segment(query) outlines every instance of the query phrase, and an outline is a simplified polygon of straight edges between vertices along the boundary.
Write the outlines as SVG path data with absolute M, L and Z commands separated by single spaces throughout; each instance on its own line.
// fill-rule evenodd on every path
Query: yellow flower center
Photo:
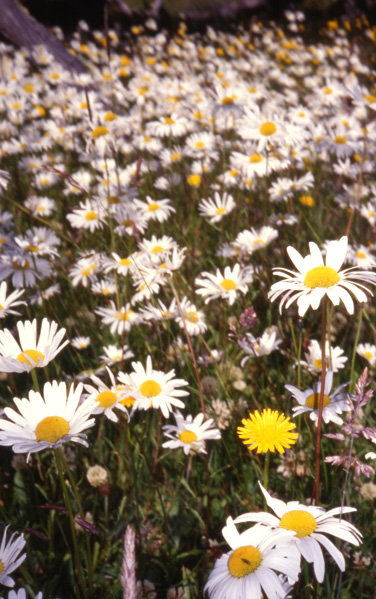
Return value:
M 118 196 L 108 196 L 107 200 L 107 204 L 110 205 L 119 204 L 120 202 L 120 200 Z
M 370 360 L 374 357 L 373 356 L 372 352 L 368 351 L 365 351 L 364 355 L 366 358 L 366 359 Z
M 201 181 L 201 176 L 198 174 L 190 174 L 187 179 L 187 183 L 191 186 L 196 187 L 200 185 Z
M 357 251 L 356 254 L 357 257 L 362 259 L 366 258 L 366 254 L 365 253 L 361 251 Z
M 280 520 L 279 527 L 283 528 L 287 530 L 291 530 L 295 531 L 298 538 L 300 538 L 308 536 L 316 530 L 317 524 L 316 520 L 310 513 L 306 511 L 296 510 L 292 510 L 292 511 L 285 513 Z
M 141 384 L 139 390 L 142 395 L 149 398 L 154 397 L 160 394 L 162 390 L 162 389 L 158 382 L 157 382 L 153 380 L 147 380 Z
M 265 122 L 260 126 L 259 130 L 260 134 L 264 136 L 268 136 L 272 135 L 276 132 L 277 128 L 275 124 L 272 122 Z
M 245 546 L 237 548 L 230 556 L 228 562 L 228 568 L 231 575 L 237 578 L 242 578 L 254 572 L 260 565 L 262 561 L 262 554 L 255 546 Z
M 319 409 L 320 393 L 314 393 L 307 397 L 305 404 L 308 408 L 316 410 Z M 328 406 L 329 405 L 331 400 L 328 396 L 324 394 L 323 401 L 323 406 L 324 408 Z M 320 362 L 321 364 L 321 359 Z
M 221 102 L 222 105 L 233 105 L 236 97 L 234 96 L 227 96 L 223 98 Z
M 333 90 L 330 88 L 328 87 L 324 89 L 323 92 L 325 95 L 329 95 L 333 93 Z
M 38 252 L 39 250 L 40 249 L 36 246 L 34 245 L 30 245 L 26 247 L 25 247 L 24 251 L 27 252 Z
M 37 350 L 33 349 L 29 349 L 24 351 L 18 355 L 16 359 L 21 363 L 23 364 L 27 364 L 34 367 L 34 366 L 38 365 L 39 361 L 43 361 L 45 356 L 40 352 Z
M 120 320 L 124 321 L 128 321 L 129 319 L 129 315 L 133 313 L 132 310 L 129 310 L 125 312 L 120 312 L 119 315 Z
M 117 397 L 115 393 L 109 390 L 107 390 L 100 393 L 99 394 L 97 398 L 96 398 L 99 403 L 99 407 L 104 408 L 104 409 L 113 405 L 117 401 Z
M 241 172 L 236 169 L 232 169 L 229 171 L 229 175 L 232 177 L 235 177 L 239 175 L 240 173 Z
M 26 84 L 24 87 L 24 91 L 28 93 L 31 93 L 35 91 L 35 89 L 33 85 L 31 84 Z
M 134 406 L 135 400 L 132 396 L 128 396 L 124 398 L 119 402 L 119 403 L 123 405 L 127 408 Z
M 159 209 L 159 204 L 154 202 L 155 203 L 150 203 L 148 206 L 148 211 L 155 211 Z
M 0 572 L 1 574 L 4 570 L 4 565 L 1 559 L 0 562 Z
M 108 112 L 104 117 L 104 121 L 107 122 L 112 121 L 117 119 L 117 115 L 112 112 Z
M 80 274 L 83 276 L 90 276 L 91 272 L 92 271 L 88 268 L 84 269 L 82 269 Z
M 186 319 L 187 320 L 194 323 L 198 321 L 198 317 L 196 312 L 192 311 L 187 311 L 185 315 Z
M 178 439 L 184 443 L 189 444 L 190 444 L 196 441 L 197 441 L 197 435 L 193 431 L 187 430 L 183 430 L 179 435 Z
M 175 124 L 175 120 L 170 117 L 165 117 L 164 122 L 165 124 L 170 125 Z
M 103 126 L 99 126 L 95 128 L 94 128 L 91 134 L 91 136 L 94 140 L 95 139 L 99 138 L 105 135 L 109 132 L 108 128 L 107 128 Z
M 315 359 L 314 362 L 314 364 L 317 370 L 321 370 L 322 368 L 322 360 L 320 359 Z
M 254 154 L 249 157 L 249 162 L 252 163 L 258 163 L 262 161 L 264 159 L 258 154 Z
M 368 102 L 373 103 L 376 101 L 376 97 L 371 94 L 365 94 L 364 97 Z
M 98 218 L 98 214 L 94 211 L 88 211 L 85 215 L 85 220 L 89 221 L 94 220 L 96 220 Z
M 132 261 L 127 258 L 124 258 L 120 260 L 118 264 L 120 265 L 124 265 L 129 266 L 127 265 L 132 265 Z
M 229 279 L 224 279 L 220 284 L 221 287 L 226 291 L 234 290 L 236 288 L 236 284 L 233 280 Z
M 218 207 L 216 210 L 216 214 L 219 215 L 220 215 L 226 212 L 226 209 L 222 207 Z
M 343 136 L 335 136 L 334 138 L 334 142 L 337 144 L 346 144 L 346 138 Z
M 204 142 L 200 141 L 197 141 L 194 146 L 197 149 L 201 149 L 206 146 L 205 145 Z
M 50 443 L 55 443 L 69 432 L 70 429 L 68 421 L 64 418 L 59 416 L 48 416 L 39 422 L 35 430 L 35 433 L 37 441 L 44 441 Z
M 181 158 L 181 154 L 177 153 L 172 153 L 171 156 L 171 162 L 175 162 L 180 160 Z
M 154 253 L 158 253 L 165 250 L 164 249 L 162 246 L 158 245 L 157 245 L 152 248 L 151 253 L 156 254 Z
M 333 286 L 337 284 L 340 280 L 340 276 L 334 268 L 326 266 L 319 266 L 315 267 L 307 272 L 304 279 L 304 285 L 309 288 L 313 289 L 318 287 L 323 288 L 328 288 Z

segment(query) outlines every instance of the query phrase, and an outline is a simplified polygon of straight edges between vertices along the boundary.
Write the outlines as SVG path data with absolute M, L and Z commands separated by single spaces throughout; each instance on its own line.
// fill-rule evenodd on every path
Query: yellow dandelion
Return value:
M 249 414 L 249 419 L 242 419 L 243 427 L 238 427 L 237 432 L 239 437 L 245 445 L 249 445 L 251 450 L 257 449 L 257 453 L 266 453 L 270 451 L 275 452 L 284 453 L 285 448 L 289 448 L 296 443 L 298 437 L 297 433 L 291 431 L 295 428 L 295 424 L 290 421 L 290 418 L 284 415 L 270 409 L 264 409 L 260 415 L 259 410 Z

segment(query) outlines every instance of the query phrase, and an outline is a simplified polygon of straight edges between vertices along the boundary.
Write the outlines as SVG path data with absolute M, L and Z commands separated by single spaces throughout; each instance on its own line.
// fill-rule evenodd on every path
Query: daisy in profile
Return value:
M 236 264 L 232 270 L 230 266 L 225 267 L 223 276 L 218 268 L 215 275 L 205 271 L 201 275 L 202 278 L 198 277 L 195 280 L 198 294 L 206 297 L 205 304 L 218 297 L 227 300 L 230 306 L 233 305 L 239 292 L 245 294 L 248 290 L 248 285 L 253 279 L 250 269 L 241 269 L 240 264 Z
M 99 358 L 101 361 L 107 364 L 114 364 L 130 358 L 134 357 L 133 353 L 126 344 L 121 347 L 114 345 L 104 346 L 103 348 L 104 354 L 100 355 Z
M 272 328 L 270 330 L 266 330 L 260 338 L 255 338 L 252 334 L 247 332 L 244 339 L 238 341 L 238 344 L 247 355 L 241 360 L 241 367 L 253 356 L 261 357 L 269 354 L 278 349 L 279 345 L 282 343 L 282 339 L 277 339 L 278 331 Z
M 82 431 L 94 425 L 95 419 L 90 417 L 97 405 L 96 401 L 89 397 L 80 403 L 83 389 L 82 383 L 78 384 L 76 388 L 72 385 L 67 393 L 66 382 L 51 381 L 44 384 L 43 394 L 30 390 L 28 398 L 14 398 L 14 402 L 18 408 L 18 412 L 9 407 L 4 408 L 4 412 L 8 419 L 0 418 L 0 446 L 12 446 L 14 453 L 28 453 L 28 458 L 31 453 L 38 452 L 48 448 L 57 448 L 68 442 L 76 442 L 87 446 L 86 437 Z
M 293 302 L 297 301 L 299 316 L 303 317 L 310 306 L 314 310 L 318 309 L 322 298 L 327 296 L 336 307 L 342 300 L 349 315 L 354 313 L 354 303 L 350 294 L 354 295 L 357 301 L 362 303 L 368 300 L 367 293 L 373 295 L 371 291 L 356 281 L 361 281 L 371 284 L 376 284 L 376 274 L 356 269 L 356 266 L 341 271 L 340 269 L 346 257 L 348 242 L 348 238 L 344 236 L 339 240 L 335 240 L 328 243 L 325 264 L 319 247 L 313 242 L 309 242 L 310 254 L 303 258 L 293 247 L 289 246 L 287 251 L 290 258 L 298 270 L 297 272 L 282 268 L 274 270 L 274 274 L 284 280 L 273 284 L 267 296 L 273 301 L 282 296 L 280 304 L 280 313 L 283 307 L 288 308 Z
M 280 572 L 293 581 L 297 580 L 300 570 L 300 557 L 295 545 L 291 531 L 283 530 L 273 530 L 262 525 L 257 525 L 240 534 L 237 530 L 233 520 L 229 517 L 222 531 L 223 536 L 231 548 L 230 552 L 223 555 L 217 560 L 203 591 L 208 591 L 210 599 L 259 599 L 266 597 L 277 599 L 283 599 L 286 595 L 286 586 L 275 572 Z
M 73 347 L 78 350 L 82 350 L 87 348 L 90 345 L 91 341 L 90 337 L 86 336 L 77 336 L 72 339 L 71 342 L 72 347 Z
M 26 301 L 19 301 L 19 298 L 24 294 L 24 289 L 20 289 L 13 292 L 7 297 L 7 284 L 4 280 L 0 286 L 0 318 L 3 318 L 9 314 L 19 315 L 19 312 L 12 310 L 10 306 L 15 306 L 23 304 L 26 305 Z
M 189 335 L 198 335 L 205 332 L 207 330 L 207 326 L 204 313 L 196 308 L 195 304 L 189 301 L 185 296 L 180 303 L 180 305 L 177 310 L 178 314 L 176 315 L 175 320 L 181 329 L 185 329 L 186 328 Z
M 0 547 L 0 584 L 9 587 L 14 587 L 15 581 L 8 575 L 10 574 L 19 567 L 26 557 L 26 553 L 20 554 L 26 543 L 26 541 L 23 534 L 19 535 L 16 532 L 12 534 L 7 542 L 7 533 L 9 525 L 5 527 Z
M 98 377 L 94 375 L 90 377 L 95 386 L 87 384 L 83 386 L 88 393 L 90 398 L 98 403 L 92 412 L 94 414 L 103 414 L 110 420 L 114 422 L 118 422 L 118 416 L 113 412 L 114 408 L 124 412 L 128 415 L 127 411 L 122 402 L 127 395 L 125 387 L 117 385 L 114 376 L 108 367 L 105 367 L 111 382 L 111 386 L 109 387 Z
M 65 329 L 58 329 L 58 325 L 55 321 L 49 322 L 47 318 L 43 318 L 38 339 L 37 337 L 37 320 L 23 322 L 19 321 L 17 325 L 19 341 L 16 340 L 7 328 L 0 332 L 0 372 L 28 372 L 36 367 L 43 367 L 53 360 L 56 356 L 69 342 L 68 340 L 61 342 L 65 334 Z
M 192 453 L 206 453 L 205 444 L 206 440 L 221 439 L 221 434 L 219 430 L 213 427 L 214 421 L 211 417 L 204 422 L 204 414 L 200 413 L 194 418 L 190 414 L 185 418 L 179 411 L 174 413 L 176 425 L 167 425 L 163 427 L 165 435 L 172 440 L 164 442 L 162 447 L 172 449 L 183 448 L 185 455 Z
M 350 383 L 344 383 L 331 394 L 333 378 L 333 371 L 327 371 L 325 379 L 324 398 L 322 416 L 324 422 L 327 423 L 331 421 L 340 425 L 344 422 L 339 416 L 342 412 L 350 410 L 349 394 L 341 391 Z M 314 384 L 313 389 L 309 389 L 302 391 L 291 385 L 285 385 L 285 387 L 295 398 L 299 405 L 292 408 L 293 414 L 295 416 L 308 412 L 311 420 L 317 425 L 319 410 L 319 404 L 321 388 L 321 381 Z
M 206 200 L 202 199 L 198 207 L 201 216 L 209 219 L 209 222 L 213 224 L 219 222 L 237 206 L 233 198 L 230 194 L 225 193 L 221 196 L 218 192 L 215 192 L 214 199 L 209 198 Z
M 146 196 L 146 202 L 139 200 L 134 200 L 135 205 L 140 211 L 147 220 L 157 220 L 158 222 L 162 222 L 166 221 L 173 212 L 176 212 L 175 208 L 171 204 L 171 199 L 166 199 L 156 200 L 150 197 L 151 196 Z
M 160 408 L 164 416 L 168 417 L 173 407 L 184 408 L 185 404 L 179 398 L 190 394 L 178 387 L 187 386 L 188 382 L 182 379 L 175 379 L 175 370 L 166 373 L 153 369 L 151 356 L 147 356 L 146 368 L 139 362 L 132 362 L 133 371 L 130 374 L 120 373 L 118 377 L 121 383 L 128 385 L 132 390 L 132 394 L 135 399 L 133 410 L 146 410 L 152 408 L 156 409 Z
M 325 562 L 321 546 L 329 552 L 341 571 L 345 571 L 345 561 L 343 555 L 326 535 L 331 535 L 357 546 L 361 543 L 362 534 L 350 523 L 342 519 L 342 514 L 357 511 L 353 507 L 340 507 L 332 509 L 326 512 L 324 508 L 317 506 L 307 506 L 295 501 L 288 502 L 287 504 L 280 500 L 272 497 L 259 483 L 267 504 L 277 516 L 263 512 L 245 514 L 235 519 L 235 523 L 252 521 L 266 525 L 274 530 L 282 529 L 295 532 L 294 542 L 300 554 L 308 562 L 313 564 L 314 572 L 317 580 L 321 583 L 324 579 L 325 569 Z M 336 518 L 337 515 L 341 515 L 340 519 Z
M 285 448 L 289 448 L 296 443 L 299 435 L 294 432 L 295 424 L 290 421 L 290 418 L 284 415 L 270 409 L 264 409 L 260 415 L 258 410 L 249 414 L 249 418 L 242 420 L 243 427 L 237 427 L 237 433 L 243 444 L 248 445 L 250 450 L 257 450 L 257 453 L 277 452 L 281 453 L 285 453 Z

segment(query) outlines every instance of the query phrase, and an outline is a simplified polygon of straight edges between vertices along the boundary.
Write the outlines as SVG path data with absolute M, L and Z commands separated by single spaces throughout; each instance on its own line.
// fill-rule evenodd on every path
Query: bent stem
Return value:
M 327 302 L 325 297 L 322 303 L 322 313 L 321 336 L 321 359 L 322 363 L 320 395 L 319 400 L 319 406 L 317 426 L 316 439 L 315 466 L 315 483 L 314 487 L 315 491 L 315 505 L 319 506 L 320 480 L 320 458 L 321 438 L 322 418 L 324 399 L 325 386 L 326 368 L 326 354 L 325 350 L 326 340 L 326 307 Z
M 73 545 L 75 568 L 74 567 L 75 574 L 78 580 L 78 585 L 82 591 L 82 596 L 87 599 L 86 585 L 85 584 L 84 577 L 80 560 L 76 533 L 74 517 L 67 487 L 64 478 L 64 472 L 61 448 L 57 448 L 55 451 L 55 455 L 58 472 L 63 492 L 65 502 L 68 513 L 71 531 Z M 81 596 L 80 592 L 77 592 L 77 598 Z M 76 591 L 80 591 L 78 587 Z

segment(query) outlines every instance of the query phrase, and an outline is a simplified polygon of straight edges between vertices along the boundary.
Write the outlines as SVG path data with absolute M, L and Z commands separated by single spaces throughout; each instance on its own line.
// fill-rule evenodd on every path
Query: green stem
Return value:
M 350 377 L 351 385 L 350 383 L 349 393 L 353 393 L 354 391 L 355 386 L 354 377 L 355 363 L 356 355 L 356 351 L 359 341 L 360 334 L 362 321 L 363 311 L 363 309 L 360 309 L 358 323 L 353 349 L 351 363 Z
M 264 470 L 263 475 L 263 485 L 267 492 L 268 490 L 269 470 L 270 460 L 270 452 L 268 451 L 265 456 Z M 264 498 L 264 509 L 267 510 L 267 506 Z
M 74 570 L 78 580 L 78 586 L 76 589 L 78 599 L 82 596 L 79 591 L 79 587 L 81 588 L 84 599 L 87 599 L 86 587 L 79 555 L 78 545 L 76 533 L 74 517 L 68 491 L 64 477 L 62 455 L 61 447 L 60 448 L 55 449 L 55 455 L 59 477 L 63 491 L 64 499 L 68 513 L 70 525 L 73 544 L 75 566 Z
M 36 391 L 39 392 L 40 392 L 40 388 L 35 368 L 32 368 L 31 373 L 32 380 Z
M 322 364 L 321 381 L 317 427 L 316 440 L 315 469 L 315 505 L 319 506 L 320 482 L 320 465 L 321 443 L 322 416 L 324 404 L 325 381 L 326 375 L 326 354 L 325 350 L 326 340 L 326 314 L 327 302 L 326 298 L 323 298 L 322 309 L 321 339 Z

